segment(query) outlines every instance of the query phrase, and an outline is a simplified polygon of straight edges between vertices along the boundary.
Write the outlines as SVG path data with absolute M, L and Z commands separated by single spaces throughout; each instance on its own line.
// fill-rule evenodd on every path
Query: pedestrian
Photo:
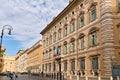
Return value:
M 13 80 L 13 75 L 14 77 L 13 73 L 10 72 L 9 74 L 10 80 Z

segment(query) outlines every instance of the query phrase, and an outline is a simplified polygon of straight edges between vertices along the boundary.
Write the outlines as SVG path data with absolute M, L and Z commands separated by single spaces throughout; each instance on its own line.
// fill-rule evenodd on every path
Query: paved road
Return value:
M 25 75 L 27 76 L 18 76 L 18 78 L 16 79 L 14 78 L 13 80 L 51 80 L 49 79 L 44 79 L 39 77 L 33 76 L 29 76 Z M 10 78 L 5 76 L 0 76 L 0 80 L 10 80 Z

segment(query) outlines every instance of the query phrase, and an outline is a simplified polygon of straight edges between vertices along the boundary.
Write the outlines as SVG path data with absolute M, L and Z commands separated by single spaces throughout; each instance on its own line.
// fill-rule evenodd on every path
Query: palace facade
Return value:
M 70 0 L 70 2 L 66 8 L 47 25 L 45 29 L 41 31 L 43 44 L 43 54 L 42 65 L 42 69 L 44 73 L 57 73 L 61 72 L 68 75 L 72 74 L 73 75 L 77 75 L 79 72 L 80 76 L 112 76 L 113 74 L 113 66 L 120 65 L 120 0 Z M 55 56 L 54 54 L 56 50 L 57 48 L 57 55 Z

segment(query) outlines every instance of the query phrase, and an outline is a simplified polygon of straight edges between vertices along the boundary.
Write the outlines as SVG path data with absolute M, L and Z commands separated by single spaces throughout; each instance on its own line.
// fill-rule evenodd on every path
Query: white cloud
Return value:
M 47 24 L 51 21 L 52 21 L 53 17 L 59 14 L 59 11 L 60 13 L 62 9 L 63 10 L 68 3 L 69 0 L 58 0 L 60 1 L 56 0 L 0 0 L 0 9 L 1 7 L 0 12 L 0 29 L 1 29 L 3 25 L 8 24 L 12 25 L 13 29 L 13 34 L 12 36 L 14 40 L 16 40 L 20 41 L 20 42 L 24 48 L 27 48 L 34 44 L 34 43 L 40 39 L 41 39 L 40 31 L 44 29 Z

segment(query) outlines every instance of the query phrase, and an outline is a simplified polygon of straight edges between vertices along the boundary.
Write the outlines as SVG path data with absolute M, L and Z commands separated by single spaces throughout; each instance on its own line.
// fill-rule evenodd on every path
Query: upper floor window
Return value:
M 61 29 L 59 29 L 58 34 L 58 39 L 61 39 Z
M 118 30 L 118 37 L 120 43 L 120 22 L 117 26 Z
M 75 52 L 75 41 L 76 40 L 72 39 L 70 45 L 71 49 L 70 50 L 71 52 Z
M 79 49 L 83 49 L 84 47 L 84 34 L 80 34 L 79 37 Z
M 56 42 L 56 31 L 54 34 L 54 42 Z
M 45 40 L 43 40 L 43 49 L 45 46 Z
M 70 31 L 73 32 L 75 31 L 75 24 L 73 20 L 70 25 Z
M 96 8 L 95 4 L 93 7 L 92 5 L 89 11 L 89 14 L 90 22 L 96 19 L 97 17 Z
M 83 70 L 85 69 L 85 59 L 80 59 L 80 69 Z
M 118 12 L 120 12 L 120 0 L 118 0 Z
M 49 44 L 52 44 L 52 35 L 50 35 L 49 42 Z
M 67 36 L 67 32 L 68 32 L 67 26 L 65 26 L 64 29 L 64 36 Z
M 98 57 L 93 57 L 92 60 L 92 69 L 98 69 L 99 68 L 98 61 Z
M 67 54 L 67 42 L 64 42 L 64 54 Z
M 81 11 L 80 14 L 79 21 L 79 25 L 80 27 L 84 26 L 84 11 Z
M 98 28 L 95 28 L 95 27 L 91 29 L 89 33 L 89 42 L 90 46 L 94 46 L 98 44 L 98 38 L 97 40 L 98 32 Z

